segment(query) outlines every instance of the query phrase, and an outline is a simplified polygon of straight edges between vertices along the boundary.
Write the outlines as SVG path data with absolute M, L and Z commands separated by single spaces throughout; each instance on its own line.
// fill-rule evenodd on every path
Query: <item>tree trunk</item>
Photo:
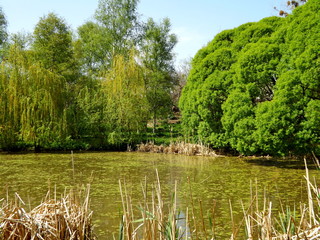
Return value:
M 156 111 L 154 111 L 153 118 L 153 134 L 155 134 L 156 130 L 156 121 L 157 123 L 156 118 Z

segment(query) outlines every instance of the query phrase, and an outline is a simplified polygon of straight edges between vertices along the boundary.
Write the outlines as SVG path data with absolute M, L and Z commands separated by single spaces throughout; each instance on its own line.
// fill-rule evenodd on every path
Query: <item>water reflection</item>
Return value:
M 277 159 L 259 158 L 248 158 L 243 161 L 245 161 L 250 164 L 265 166 L 271 166 L 280 168 L 297 169 L 304 170 L 305 168 L 305 164 L 303 159 L 280 159 L 282 158 Z M 312 161 L 307 161 L 308 169 L 316 170 L 317 169 L 316 164 Z
M 258 185 L 257 191 L 261 202 L 265 191 L 268 198 L 274 202 L 276 208 L 281 198 L 283 204 L 287 203 L 292 206 L 306 199 L 303 162 L 296 160 L 284 160 L 279 163 L 269 159 L 256 159 L 197 157 L 141 153 L 75 153 L 72 160 L 71 154 L 37 154 L 15 155 L 0 155 L 0 181 L 1 185 L 0 198 L 4 197 L 8 188 L 12 195 L 16 192 L 33 206 L 39 203 L 46 193 L 49 187 L 56 186 L 57 190 L 62 193 L 66 187 L 86 185 L 91 182 L 91 205 L 93 210 L 96 229 L 100 239 L 110 239 L 117 234 L 119 224 L 121 217 L 121 201 L 119 191 L 119 179 L 125 180 L 128 189 L 132 196 L 133 204 L 139 205 L 142 197 L 141 184 L 145 178 L 151 184 L 156 181 L 156 168 L 159 173 L 164 200 L 169 202 L 174 190 L 175 181 L 177 181 L 178 189 L 178 204 L 182 211 L 181 214 L 185 214 L 186 206 L 190 207 L 190 186 L 195 203 L 195 210 L 199 212 L 199 200 L 202 200 L 204 215 L 207 216 L 207 211 L 211 211 L 216 201 L 215 211 L 217 238 L 225 239 L 230 237 L 232 225 L 230 215 L 230 209 L 229 200 L 232 204 L 235 221 L 241 222 L 242 218 L 241 199 L 247 207 L 251 200 L 251 189 L 255 189 L 256 181 Z M 311 174 L 315 176 L 317 172 L 312 169 Z

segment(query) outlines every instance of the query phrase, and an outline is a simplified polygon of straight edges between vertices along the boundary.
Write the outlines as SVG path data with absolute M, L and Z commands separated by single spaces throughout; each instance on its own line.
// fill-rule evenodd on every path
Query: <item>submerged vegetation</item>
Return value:
M 142 197 L 137 207 L 132 197 L 126 181 L 119 180 L 119 186 L 122 210 L 122 216 L 117 239 L 122 240 L 128 239 L 135 240 L 144 239 L 174 240 L 183 239 L 215 239 L 220 233 L 216 229 L 220 219 L 216 215 L 216 205 L 220 203 L 213 199 L 211 209 L 204 208 L 202 201 L 194 197 L 194 191 L 188 178 L 188 189 L 185 194 L 187 206 L 182 209 L 177 189 L 179 188 L 177 181 L 174 182 L 171 196 L 165 196 L 160 181 L 158 171 L 156 171 L 156 178 L 154 184 L 149 184 L 146 179 L 141 185 Z M 27 212 L 25 208 L 26 204 L 16 192 L 14 201 L 10 202 L 8 195 L 6 200 L 2 199 L 2 207 L 0 213 L 0 229 L 1 239 L 12 240 L 32 239 L 81 240 L 90 240 L 97 239 L 94 233 L 93 218 L 93 213 L 90 209 L 89 187 L 82 191 L 71 191 L 60 198 L 49 192 L 40 205 Z M 320 234 L 319 221 L 320 211 L 319 190 L 310 178 L 308 168 L 306 164 L 306 191 L 308 196 L 306 204 L 300 201 L 300 205 L 293 208 L 283 205 L 280 199 L 280 209 L 274 210 L 275 201 L 268 198 L 268 193 L 264 188 L 262 203 L 261 200 L 259 185 L 248 187 L 252 195 L 248 203 L 240 200 L 243 212 L 241 221 L 235 220 L 231 201 L 229 199 L 230 209 L 230 221 L 223 225 L 230 224 L 231 232 L 223 232 L 224 236 L 229 235 L 231 239 L 289 240 L 303 239 L 307 240 L 318 239 Z
M 2 157 L 1 178 L 3 186 L 10 182 L 8 188 L 3 187 L 1 195 L 3 206 L 7 206 L 6 192 L 19 192 L 27 204 L 22 203 L 18 196 L 14 206 L 24 209 L 28 216 L 25 220 L 39 220 L 48 221 L 55 218 L 47 212 L 55 213 L 48 203 L 58 207 L 68 203 L 76 204 L 73 208 L 78 213 L 77 209 L 82 208 L 89 202 L 92 210 L 91 221 L 94 226 L 95 233 L 99 239 L 118 239 L 119 227 L 120 223 L 122 236 L 131 233 L 132 239 L 143 239 L 142 236 L 160 236 L 174 236 L 173 231 L 180 237 L 186 233 L 190 239 L 229 239 L 232 233 L 234 239 L 245 239 L 245 229 L 249 228 L 253 240 L 267 229 L 273 238 L 287 233 L 293 236 L 305 232 L 307 236 L 317 229 L 310 219 L 319 220 L 319 208 L 317 187 L 318 173 L 313 167 L 306 175 L 310 189 L 303 179 L 303 164 L 297 160 L 286 161 L 282 167 L 271 161 L 271 166 L 261 166 L 254 160 L 250 159 L 194 157 L 171 155 L 132 153 L 96 153 L 62 154 L 6 154 Z M 65 186 L 81 186 L 87 182 L 91 183 L 91 192 L 89 201 L 86 200 L 87 194 L 83 194 L 82 201 L 73 201 L 73 196 L 78 197 L 78 191 L 74 191 L 71 197 L 56 197 L 53 192 L 41 201 L 47 190 L 46 181 L 50 185 L 55 182 L 59 183 L 56 188 L 59 193 L 64 191 Z M 57 212 L 65 216 L 73 216 L 70 210 L 56 208 Z M 0 223 L 8 221 L 13 218 L 9 213 Z M 314 200 L 309 202 L 308 191 Z M 120 193 L 118 179 L 122 179 Z M 40 210 L 35 206 L 42 201 Z M 71 221 L 82 218 L 72 217 Z M 268 159 L 263 165 L 270 164 Z M 158 169 L 158 173 L 154 173 L 154 168 Z M 28 221 L 26 227 L 30 226 Z

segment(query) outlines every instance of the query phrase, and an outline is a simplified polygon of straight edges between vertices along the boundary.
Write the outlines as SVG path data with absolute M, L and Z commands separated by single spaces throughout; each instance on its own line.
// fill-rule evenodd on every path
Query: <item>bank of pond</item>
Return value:
M 318 173 L 316 165 L 312 161 L 305 164 L 303 160 L 295 159 L 282 159 L 193 156 L 136 152 L 83 152 L 85 153 L 51 154 L 46 153 L 36 154 L 0 154 L 0 182 L 2 186 L 0 196 L 2 204 L 0 221 L 2 239 L 180 239 L 312 239 L 320 233 L 318 220 L 319 202 L 319 191 L 316 184 Z

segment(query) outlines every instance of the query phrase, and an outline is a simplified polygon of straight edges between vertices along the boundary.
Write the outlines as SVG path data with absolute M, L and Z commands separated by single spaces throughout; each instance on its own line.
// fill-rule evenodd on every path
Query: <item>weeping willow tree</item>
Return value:
M 35 28 L 31 48 L 27 50 L 18 41 L 14 41 L 1 64 L 1 68 L 0 77 L 1 81 L 0 106 L 0 134 L 1 148 L 6 149 L 15 148 L 23 144 L 32 145 L 35 149 L 40 148 L 55 148 L 58 144 L 63 145 L 70 132 L 68 130 L 71 121 L 67 119 L 70 115 L 72 102 L 73 98 L 72 91 L 78 73 L 76 64 L 74 63 L 71 33 L 64 20 L 51 13 L 39 21 Z
M 17 147 L 18 142 L 33 144 L 36 148 L 40 146 L 45 147 L 58 138 L 65 137 L 67 129 L 65 117 L 65 105 L 64 103 L 65 95 L 64 91 L 65 87 L 65 79 L 48 70 L 45 69 L 33 60 L 33 56 L 32 52 L 25 51 L 16 45 L 12 45 L 9 51 L 8 58 L 2 62 L 0 72 L 0 140 L 1 148 L 6 149 Z
M 149 116 L 149 107 L 146 95 L 146 90 L 144 82 L 144 76 L 143 69 L 136 63 L 134 50 L 132 51 L 128 59 L 123 56 L 115 56 L 112 67 L 106 74 L 105 80 L 102 84 L 102 88 L 106 98 L 106 102 L 104 110 L 104 117 L 106 126 L 106 130 L 108 133 L 108 140 L 110 144 L 119 144 L 124 142 L 128 143 L 133 142 L 146 131 L 147 123 Z
M 107 135 L 104 122 L 105 95 L 106 94 L 102 91 L 101 84 L 101 80 L 94 80 L 90 78 L 89 79 L 85 79 L 85 83 L 78 86 L 77 94 L 75 100 L 76 103 L 74 107 L 76 108 L 75 115 L 76 133 L 75 135 L 77 139 L 86 144 L 90 147 L 94 149 L 99 149 L 104 148 L 108 145 L 107 139 Z

